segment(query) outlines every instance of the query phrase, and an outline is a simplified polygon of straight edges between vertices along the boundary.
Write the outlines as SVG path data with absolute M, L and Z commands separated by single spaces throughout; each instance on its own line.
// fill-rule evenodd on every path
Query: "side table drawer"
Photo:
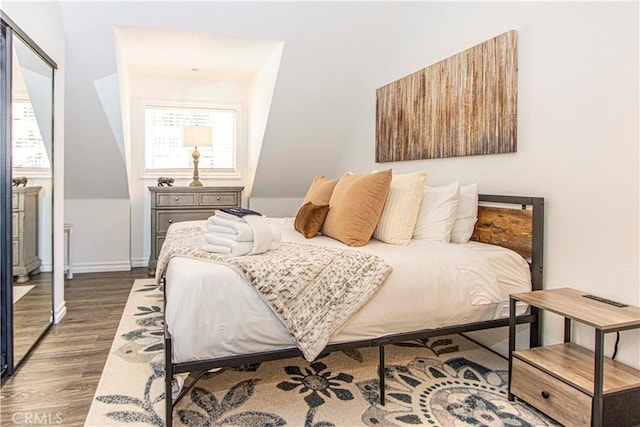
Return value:
M 238 193 L 234 192 L 220 192 L 216 193 L 202 193 L 198 194 L 199 198 L 198 202 L 200 206 L 223 207 L 232 207 L 239 206 L 239 200 Z
M 156 193 L 156 206 L 161 207 L 182 207 L 197 206 L 197 202 L 196 193 Z
M 515 357 L 512 359 L 511 392 L 515 395 L 566 426 L 589 426 L 591 419 L 591 397 L 563 382 Z
M 159 234 L 165 234 L 172 223 L 187 221 L 201 220 L 205 220 L 214 214 L 214 210 L 197 210 L 187 211 L 183 210 L 179 211 L 165 210 L 158 210 L 156 213 L 156 228 L 155 232 Z

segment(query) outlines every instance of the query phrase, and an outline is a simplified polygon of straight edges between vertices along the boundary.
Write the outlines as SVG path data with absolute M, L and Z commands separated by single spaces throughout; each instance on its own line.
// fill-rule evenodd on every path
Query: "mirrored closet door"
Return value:
M 53 291 L 53 242 L 52 238 L 53 188 L 53 77 L 56 64 L 6 16 L 2 14 L 1 78 L 2 82 L 2 197 L 2 262 L 0 273 L 2 284 L 2 378 L 6 378 L 22 361 L 52 323 Z

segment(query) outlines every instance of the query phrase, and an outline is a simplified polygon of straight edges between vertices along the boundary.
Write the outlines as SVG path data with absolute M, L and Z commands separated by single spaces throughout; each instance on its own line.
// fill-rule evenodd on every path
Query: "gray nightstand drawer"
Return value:
M 12 195 L 12 210 L 23 210 L 25 206 L 21 206 L 20 202 L 24 200 L 20 195 L 14 192 Z
M 173 207 L 177 206 L 181 207 L 196 206 L 198 205 L 197 198 L 195 193 L 169 193 L 165 194 L 159 193 L 156 196 L 156 206 L 161 207 Z
M 156 233 L 164 235 L 171 224 L 179 222 L 199 220 L 205 220 L 214 214 L 214 210 L 199 210 L 187 211 L 183 210 L 179 211 L 156 211 Z
M 21 265 L 22 261 L 21 256 L 21 244 L 20 240 L 14 239 L 13 242 L 13 257 L 12 261 L 14 267 Z
M 203 206 L 222 207 L 234 207 L 239 206 L 238 193 L 236 192 L 221 192 L 219 193 L 202 193 L 198 194 L 199 198 L 199 205 Z
M 12 215 L 12 237 L 15 239 L 19 239 L 21 235 L 21 231 L 23 227 L 22 224 L 22 219 L 24 215 L 23 213 L 17 212 L 13 212 Z

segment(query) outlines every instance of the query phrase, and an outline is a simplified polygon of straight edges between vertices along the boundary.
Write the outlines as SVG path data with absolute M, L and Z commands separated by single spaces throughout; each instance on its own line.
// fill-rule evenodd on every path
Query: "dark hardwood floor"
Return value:
M 15 294 L 21 288 L 29 290 L 17 302 L 14 297 L 13 312 L 13 330 L 14 360 L 21 360 L 46 329 L 49 324 L 51 317 L 52 295 L 52 273 L 39 272 L 35 274 L 31 274 L 29 282 L 17 284 L 14 276 L 13 290 Z
M 67 280 L 65 286 L 65 298 L 68 312 L 59 325 L 53 325 L 15 373 L 0 389 L 0 426 L 23 425 L 44 425 L 83 426 L 95 392 L 130 290 L 135 279 L 148 277 L 146 268 L 137 268 L 129 272 L 76 274 L 72 280 Z

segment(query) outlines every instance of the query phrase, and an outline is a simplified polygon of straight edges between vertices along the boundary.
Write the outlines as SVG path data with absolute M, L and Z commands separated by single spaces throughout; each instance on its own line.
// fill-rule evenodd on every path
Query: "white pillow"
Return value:
M 456 243 L 467 243 L 473 234 L 475 224 L 477 220 L 478 208 L 478 194 L 479 190 L 478 183 L 474 183 L 468 185 L 460 186 L 459 191 L 459 202 L 457 210 L 456 218 L 451 235 L 450 241 Z
M 459 182 L 455 181 L 447 185 L 439 186 L 426 186 L 413 235 L 413 239 L 437 241 L 445 243 L 449 243 L 452 230 L 455 222 L 458 205 Z
M 386 243 L 400 245 L 407 245 L 411 240 L 417 218 L 418 213 L 422 199 L 427 176 L 426 171 L 421 171 L 413 173 L 393 175 L 390 190 L 387 199 L 377 226 L 374 232 L 373 237 Z

